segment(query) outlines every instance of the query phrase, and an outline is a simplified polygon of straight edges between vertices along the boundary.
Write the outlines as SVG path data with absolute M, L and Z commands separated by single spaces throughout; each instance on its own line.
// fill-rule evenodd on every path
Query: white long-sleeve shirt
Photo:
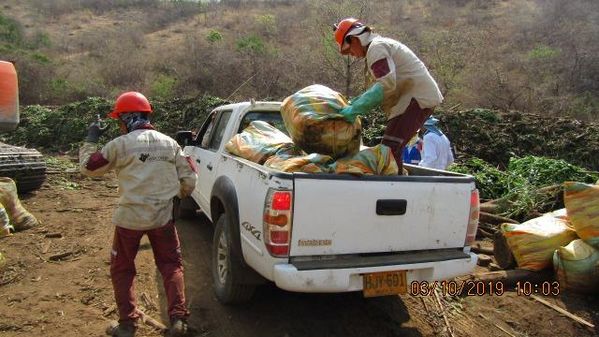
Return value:
M 79 156 L 81 173 L 90 176 L 100 176 L 114 169 L 118 178 L 119 192 L 120 196 L 118 206 L 113 215 L 113 223 L 120 227 L 136 230 L 147 230 L 160 227 L 171 220 L 173 207 L 172 200 L 174 196 L 184 197 L 189 195 L 195 187 L 197 177 L 195 165 L 183 153 L 177 142 L 170 137 L 152 129 L 138 129 L 114 139 L 105 145 L 101 150 L 97 152 L 97 144 L 85 142 L 80 149 Z
M 383 85 L 384 93 L 384 100 L 382 104 L 382 109 L 386 114 L 388 120 L 404 113 L 413 98 L 417 101 L 421 108 L 432 108 L 442 103 L 443 97 L 436 82 L 432 77 L 423 62 L 406 46 L 398 41 L 373 34 L 366 55 L 366 59 L 369 71 L 375 80 Z
M 444 170 L 455 161 L 451 148 L 449 139 L 443 134 L 439 135 L 433 132 L 429 132 L 424 135 L 423 140 L 422 160 L 420 161 L 419 166 L 437 169 Z

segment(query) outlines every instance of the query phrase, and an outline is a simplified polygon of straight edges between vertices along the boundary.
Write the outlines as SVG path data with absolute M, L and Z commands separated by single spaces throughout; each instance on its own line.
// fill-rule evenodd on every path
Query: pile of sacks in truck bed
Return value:
M 501 230 L 516 261 L 519 268 L 537 271 L 547 268 L 553 267 L 561 286 L 575 291 L 589 293 L 599 293 L 599 185 L 593 185 L 577 182 L 564 182 L 564 195 L 565 209 L 558 210 L 520 224 L 501 224 Z
M 281 109 L 282 118 L 290 137 L 265 121 L 254 121 L 240 133 L 235 136 L 226 144 L 226 148 L 230 153 L 271 168 L 285 172 L 328 173 L 344 173 L 378 175 L 397 175 L 398 168 L 390 149 L 385 144 L 360 150 L 361 136 L 361 124 L 359 118 L 353 123 L 348 123 L 338 111 L 347 105 L 346 99 L 336 91 L 321 85 L 311 85 L 284 99 Z

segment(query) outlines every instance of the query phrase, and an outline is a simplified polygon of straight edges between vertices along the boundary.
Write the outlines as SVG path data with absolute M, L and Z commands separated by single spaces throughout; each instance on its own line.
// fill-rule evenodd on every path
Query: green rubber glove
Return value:
M 339 111 L 344 117 L 348 122 L 353 123 L 358 115 L 361 115 L 368 112 L 382 103 L 383 99 L 383 88 L 381 84 L 377 82 L 361 95 L 352 101 L 351 104 L 344 108 Z

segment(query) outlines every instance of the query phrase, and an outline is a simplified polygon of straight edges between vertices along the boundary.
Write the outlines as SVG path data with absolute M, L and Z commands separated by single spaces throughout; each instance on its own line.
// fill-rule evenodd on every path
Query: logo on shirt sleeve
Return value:
M 373 74 L 376 79 L 380 78 L 390 73 L 390 68 L 388 62 L 386 58 L 384 58 L 376 61 L 372 64 L 371 69 Z

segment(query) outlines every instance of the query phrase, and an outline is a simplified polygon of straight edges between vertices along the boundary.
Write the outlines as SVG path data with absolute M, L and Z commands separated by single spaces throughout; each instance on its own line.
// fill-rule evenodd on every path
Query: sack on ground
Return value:
M 3 205 L 1 203 L 0 205 L 0 237 L 9 236 L 10 236 L 14 229 L 10 223 L 10 221 L 7 213 Z
M 553 255 L 553 263 L 557 278 L 561 286 L 567 289 L 578 292 L 587 293 L 599 293 L 599 251 L 586 243 L 580 239 L 571 241 L 567 246 L 558 248 Z
M 16 231 L 19 231 L 31 228 L 39 225 L 39 221 L 29 212 L 23 207 L 19 199 L 15 182 L 11 178 L 5 177 L 0 177 L 0 202 L 4 207 L 12 225 Z
M 567 219 L 560 215 L 563 211 L 557 211 L 554 213 L 548 213 L 520 224 L 511 224 L 507 223 L 501 224 L 500 229 L 506 238 L 509 247 L 516 261 L 519 268 L 529 270 L 538 271 L 552 266 L 552 260 L 554 251 L 561 246 L 565 246 L 573 240 L 577 239 L 575 231 L 570 227 Z
M 2 270 L 7 263 L 6 259 L 2 253 L 0 251 L 0 271 Z
M 268 158 L 276 153 L 280 150 L 294 148 L 293 142 L 286 134 L 264 121 L 253 121 L 240 133 L 231 138 L 225 146 L 226 150 L 230 153 L 259 164 L 263 164 Z
M 361 123 L 358 118 L 353 124 L 346 121 L 339 112 L 343 108 L 348 105 L 346 98 L 339 93 L 325 86 L 319 85 L 311 85 L 286 98 L 282 103 L 281 112 L 284 123 L 294 143 L 308 153 L 315 153 L 328 155 L 336 159 L 357 153 L 360 147 L 361 133 Z
M 593 185 L 577 182 L 564 182 L 564 198 L 565 206 L 567 210 L 568 216 L 578 236 L 587 243 L 599 249 L 599 185 Z

